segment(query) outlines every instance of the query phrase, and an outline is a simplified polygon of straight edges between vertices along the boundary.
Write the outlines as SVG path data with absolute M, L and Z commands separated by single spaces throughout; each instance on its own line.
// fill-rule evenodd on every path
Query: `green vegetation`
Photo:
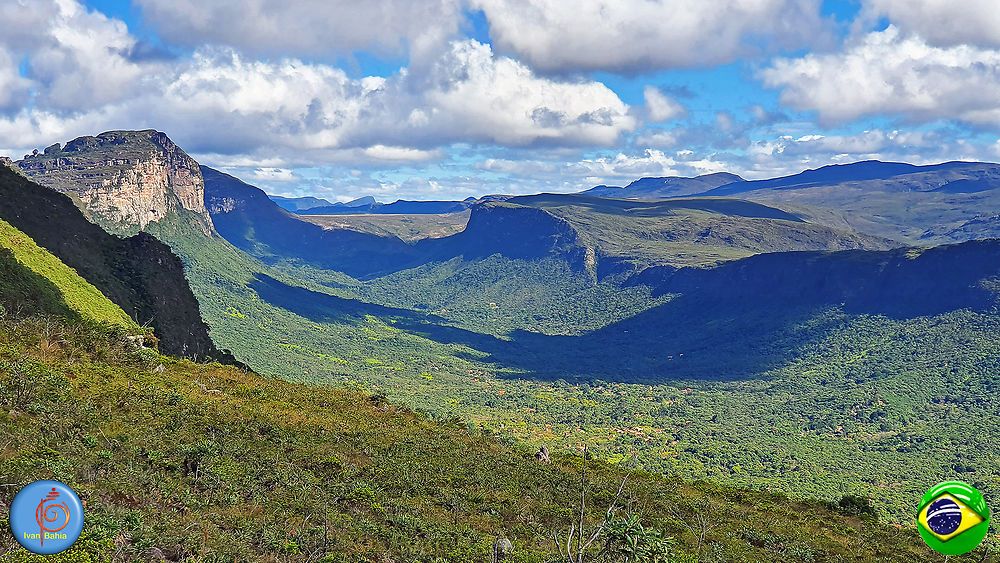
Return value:
M 103 321 L 137 329 L 135 323 L 121 308 L 110 301 L 96 288 L 46 250 L 39 246 L 30 238 L 0 218 L 0 247 L 9 251 L 3 267 L 4 277 L 9 281 L 3 285 L 4 294 L 1 299 L 8 307 L 39 305 L 40 312 L 57 313 L 64 307 L 81 315 L 99 322 Z M 33 276 L 15 272 L 18 268 L 15 264 L 43 278 L 52 284 L 57 291 L 42 295 L 46 284 L 32 281 Z
M 368 282 L 302 266 L 272 269 L 205 239 L 191 238 L 181 251 L 217 338 L 261 371 L 293 380 L 360 387 L 441 418 L 457 417 L 492 435 L 568 453 L 587 442 L 598 457 L 614 461 L 635 455 L 646 470 L 835 501 L 845 495 L 865 495 L 883 517 L 906 526 L 912 523 L 912 504 L 927 487 L 943 479 L 962 478 L 993 494 L 1000 477 L 992 444 L 1000 427 L 999 407 L 991 397 L 1000 335 L 994 315 L 964 311 L 901 318 L 845 311 L 837 307 L 783 306 L 779 313 L 767 302 L 709 303 L 667 295 L 655 298 L 644 285 L 620 291 L 612 284 L 595 284 L 556 259 L 529 261 L 499 257 L 432 265 Z M 380 295 L 386 304 L 371 304 Z
M 598 283 L 560 259 L 520 260 L 498 256 L 433 264 L 366 282 L 302 265 L 265 266 L 216 239 L 187 235 L 179 228 L 161 234 L 185 258 L 190 278 L 218 342 L 262 372 L 296 381 L 361 387 L 440 418 L 456 417 L 490 434 L 569 454 L 586 441 L 597 456 L 614 462 L 635 455 L 646 470 L 834 501 L 847 494 L 868 497 L 881 516 L 902 525 L 911 525 L 913 500 L 938 480 L 958 478 L 974 482 L 989 496 L 1000 477 L 992 444 L 1000 427 L 999 407 L 990 396 L 1000 336 L 994 314 L 967 311 L 890 316 L 831 305 L 796 305 L 735 297 L 721 301 L 718 293 L 654 296 L 646 285 L 622 288 L 611 279 Z M 885 267 L 864 253 L 834 256 L 847 277 Z M 951 289 L 928 281 L 942 300 Z M 987 265 L 986 257 L 964 259 Z M 935 251 L 921 255 L 936 261 Z
M 5 166 L 0 166 L 0 217 L 72 269 L 114 303 L 138 324 L 153 327 L 162 351 L 179 355 L 224 358 L 214 346 L 199 312 L 198 303 L 187 284 L 183 264 L 168 246 L 144 232 L 123 239 L 110 234 L 88 220 L 66 195 L 34 183 Z M 61 274 L 52 271 L 54 283 L 58 286 Z M 81 304 L 86 304 L 90 297 L 83 296 Z M 99 305 L 93 314 L 103 314 Z
M 641 265 L 707 266 L 764 252 L 779 252 L 801 250 L 885 249 L 896 245 L 892 242 L 845 229 L 834 230 L 821 224 L 805 222 L 797 216 L 775 208 L 747 201 L 722 198 L 681 198 L 662 201 L 641 201 L 606 199 L 579 195 L 546 195 L 513 197 L 509 202 L 539 208 L 569 222 L 581 238 L 581 243 L 595 249 L 598 261 L 605 259 L 628 261 Z
M 921 167 L 872 161 L 825 167 L 782 178 L 733 184 L 708 192 L 713 195 L 735 196 L 782 208 L 814 222 L 841 229 L 846 225 L 850 229 L 912 244 L 931 245 L 998 237 L 997 218 L 1000 213 L 1000 195 L 997 164 L 974 162 L 953 162 Z
M 103 561 L 141 559 L 154 549 L 169 558 L 202 561 L 251 560 L 298 561 L 487 561 L 497 538 L 508 538 L 514 546 L 509 561 L 557 561 L 553 532 L 563 538 L 578 521 L 581 477 L 588 495 L 583 524 L 590 534 L 604 517 L 626 472 L 590 459 L 583 478 L 581 456 L 556 456 L 551 464 L 538 463 L 528 449 L 493 439 L 456 422 L 436 422 L 358 391 L 299 385 L 261 377 L 216 364 L 202 365 L 163 357 L 148 349 L 136 349 L 119 329 L 104 325 L 2 316 L 0 322 L 0 474 L 9 486 L 0 489 L 0 501 L 9 504 L 18 486 L 39 478 L 55 478 L 72 486 L 86 503 L 87 515 L 83 539 L 59 557 L 33 557 L 16 546 L 8 535 L 0 546 L 5 561 Z M 634 553 L 668 553 L 671 561 L 857 560 L 908 561 L 932 556 L 912 529 L 899 529 L 824 503 L 790 500 L 782 494 L 740 490 L 631 472 L 606 534 L 589 551 L 607 561 L 635 561 Z
M 458 421 L 455 429 L 518 445 L 529 469 L 527 453 L 544 444 L 564 463 L 585 446 L 602 461 L 619 465 L 633 458 L 648 472 L 758 489 L 740 494 L 764 504 L 769 495 L 818 498 L 856 516 L 873 512 L 904 530 L 913 525 L 913 507 L 922 492 L 937 481 L 956 478 L 972 482 L 989 497 L 1000 492 L 996 444 L 1000 434 L 1000 405 L 995 402 L 1000 335 L 996 282 L 1000 245 L 989 242 L 923 250 L 773 253 L 782 250 L 890 247 L 892 242 L 857 232 L 884 234 L 910 222 L 906 236 L 919 236 L 932 213 L 914 205 L 885 216 L 881 231 L 851 214 L 813 208 L 806 197 L 775 207 L 734 199 L 696 198 L 658 202 L 595 199 L 584 196 L 536 196 L 477 206 L 462 234 L 408 244 L 390 238 L 322 230 L 322 243 L 309 248 L 297 234 L 320 231 L 278 212 L 284 223 L 262 221 L 275 215 L 262 191 L 251 206 L 226 219 L 247 254 L 174 212 L 148 229 L 182 256 L 191 285 L 217 341 L 264 374 L 294 381 L 348 387 L 351 391 L 304 387 L 314 396 L 376 392 L 429 418 Z M 645 553 L 700 552 L 693 530 L 656 508 L 636 519 L 615 519 L 608 539 L 628 534 Z M 794 545 L 749 518 L 745 529 L 726 532 L 740 544 L 732 558 L 748 557 L 741 546 Z M 380 495 L 374 484 L 384 473 L 361 475 L 368 490 L 358 493 L 371 509 L 403 502 Z M 406 553 L 395 539 L 375 547 L 412 559 L 443 555 L 437 547 Z M 783 558 L 833 559 L 832 552 L 805 547 L 781 553 Z M 510 533 L 524 549 L 545 549 L 534 531 Z M 866 205 L 902 201 L 885 194 L 862 199 L 862 191 L 846 192 Z M 247 187 L 234 180 L 219 197 L 236 199 Z M 977 198 L 992 205 L 992 194 L 938 194 L 942 198 Z M 792 528 L 819 538 L 827 533 L 800 522 Z M 242 449 L 239 455 L 260 460 L 275 452 Z M 227 393 L 224 377 L 205 372 L 220 393 Z M 962 200 L 961 218 L 978 216 L 970 201 Z M 868 542 L 881 533 L 850 524 Z M 519 506 L 519 497 L 506 496 L 497 506 Z M 441 460 L 444 477 L 462 470 Z M 492 521 L 473 542 L 486 542 Z M 760 552 L 757 561 L 777 558 L 772 552 Z M 402 431 L 385 426 L 382 439 Z M 726 560 L 729 546 L 711 556 Z M 351 490 L 331 495 L 350 500 Z M 621 559 L 635 555 L 608 549 Z M 612 478 L 593 492 L 614 486 Z

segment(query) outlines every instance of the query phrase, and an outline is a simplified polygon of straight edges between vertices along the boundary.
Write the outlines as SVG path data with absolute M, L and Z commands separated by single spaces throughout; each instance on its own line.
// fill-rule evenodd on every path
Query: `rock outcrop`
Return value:
M 137 131 L 112 131 L 74 139 L 61 148 L 58 143 L 47 147 L 43 153 L 34 152 L 15 164 L 33 181 L 68 194 L 84 206 L 93 220 L 111 232 L 129 234 L 145 229 L 149 224 L 163 219 L 172 212 L 191 215 L 195 222 L 207 234 L 213 230 L 211 218 L 204 204 L 204 183 L 199 164 L 161 132 L 150 130 Z
M 151 326 L 159 342 L 159 349 L 166 354 L 236 363 L 229 353 L 216 348 L 201 317 L 199 305 L 186 279 L 183 264 L 168 246 L 144 231 L 125 238 L 111 235 L 86 219 L 77 206 L 67 196 L 41 186 L 4 167 L 0 167 L 0 217 L 27 235 L 72 268 L 140 324 Z

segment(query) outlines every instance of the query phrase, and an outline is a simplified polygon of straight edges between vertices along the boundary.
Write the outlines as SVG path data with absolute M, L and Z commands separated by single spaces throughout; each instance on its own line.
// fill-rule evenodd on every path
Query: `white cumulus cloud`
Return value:
M 656 121 L 665 121 L 676 117 L 683 116 L 686 112 L 685 108 L 679 103 L 663 93 L 654 86 L 647 85 L 644 89 L 644 98 L 647 112 L 651 120 Z
M 869 17 L 886 17 L 903 31 L 912 32 L 926 39 L 932 44 L 940 46 L 956 45 L 965 43 L 985 46 L 1000 47 L 1000 10 L 994 0 L 864 0 L 863 14 Z
M 628 106 L 602 82 L 544 77 L 512 58 L 496 55 L 489 46 L 470 39 L 445 42 L 419 62 L 388 77 L 352 77 L 339 67 L 295 58 L 256 59 L 231 47 L 205 45 L 182 57 L 135 57 L 142 44 L 120 20 L 111 19 L 72 0 L 38 0 L 10 13 L 16 25 L 34 25 L 33 33 L 0 33 L 0 145 L 15 153 L 21 150 L 111 129 L 156 128 L 166 132 L 190 152 L 270 162 L 285 167 L 349 161 L 416 162 L 443 157 L 440 148 L 456 142 L 520 146 L 578 146 L 609 145 L 638 125 Z M 18 68 L 21 60 L 28 62 L 25 73 Z M 4 3 L 0 15 L 9 13 Z
M 217 1 L 193 0 L 137 0 L 145 20 L 165 38 L 176 44 L 196 47 L 206 44 L 231 46 L 252 54 L 290 56 L 325 56 L 348 55 L 360 50 L 371 50 L 383 54 L 396 55 L 430 48 L 447 38 L 459 28 L 460 4 L 458 0 L 422 0 L 416 3 L 397 0 L 225 0 Z
M 840 52 L 822 54 L 813 53 L 797 58 L 778 59 L 760 73 L 767 86 L 781 88 L 781 103 L 799 110 L 815 110 L 825 122 L 844 121 L 875 114 L 901 115 L 912 120 L 927 121 L 939 118 L 954 119 L 977 125 L 1000 126 L 1000 51 L 964 45 L 945 47 L 932 46 L 918 36 L 903 33 L 893 25 L 885 30 L 869 33 Z
M 491 37 L 500 51 L 513 54 L 533 67 L 548 72 L 566 72 L 604 70 L 616 72 L 640 72 L 657 69 L 703 66 L 728 62 L 740 56 L 757 54 L 778 48 L 798 47 L 824 41 L 827 35 L 818 0 L 718 0 L 711 2 L 683 0 L 583 0 L 570 2 L 555 0 L 470 0 L 473 6 L 483 11 L 489 23 Z

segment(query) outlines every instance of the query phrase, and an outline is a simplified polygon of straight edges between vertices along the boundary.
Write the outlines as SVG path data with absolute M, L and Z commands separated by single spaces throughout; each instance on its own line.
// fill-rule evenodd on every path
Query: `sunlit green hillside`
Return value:
M 11 486 L 0 489 L 0 501 L 9 504 L 19 484 L 49 477 L 71 485 L 86 503 L 85 534 L 72 549 L 56 557 L 33 557 L 16 546 L 9 535 L 0 540 L 0 555 L 7 561 L 120 561 L 163 556 L 170 560 L 489 562 L 496 540 L 507 537 L 513 545 L 508 561 L 541 562 L 559 560 L 552 534 L 565 540 L 571 525 L 579 526 L 581 482 L 586 493 L 585 528 L 593 531 L 614 503 L 613 520 L 590 550 L 590 561 L 625 561 L 629 549 L 655 550 L 675 561 L 855 560 L 908 561 L 930 556 L 914 531 L 881 524 L 870 517 L 865 499 L 849 498 L 836 505 L 790 500 L 782 494 L 732 489 L 633 471 L 625 482 L 627 462 L 615 467 L 589 460 L 585 475 L 580 455 L 556 455 L 551 464 L 537 462 L 530 449 L 471 430 L 465 424 L 437 422 L 357 391 L 298 385 L 245 373 L 233 368 L 180 361 L 135 348 L 120 332 L 85 323 L 60 323 L 0 316 L 0 434 L 7 441 L 0 458 L 0 473 Z
M 131 328 L 137 328 L 136 324 L 120 307 L 109 300 L 96 288 L 46 250 L 40 247 L 25 234 L 0 219 L 0 258 L 3 262 L 2 269 L 6 282 L 0 285 L 3 292 L 0 296 L 0 301 L 9 308 L 34 307 L 46 312 L 57 312 L 64 308 L 99 322 L 104 321 Z

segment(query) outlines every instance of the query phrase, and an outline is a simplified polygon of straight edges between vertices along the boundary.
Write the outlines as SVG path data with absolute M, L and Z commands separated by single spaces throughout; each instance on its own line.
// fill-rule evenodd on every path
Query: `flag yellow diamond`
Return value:
M 979 524 L 984 521 L 983 517 L 970 508 L 961 500 L 950 494 L 944 493 L 925 506 L 918 516 L 918 520 L 923 527 L 942 541 L 946 541 Z

